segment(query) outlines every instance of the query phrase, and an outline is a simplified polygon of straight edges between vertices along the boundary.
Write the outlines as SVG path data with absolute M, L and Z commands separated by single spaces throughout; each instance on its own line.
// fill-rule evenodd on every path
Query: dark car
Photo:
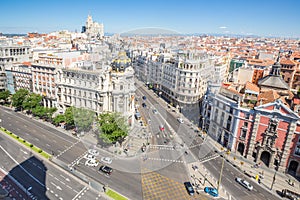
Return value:
M 112 175 L 111 174 L 113 170 L 113 169 L 107 166 L 104 165 L 100 167 L 99 170 L 100 171 L 101 171 L 108 175 Z
M 147 106 L 146 103 L 142 103 L 142 107 L 146 107 Z
M 193 187 L 190 182 L 184 182 L 184 184 L 186 188 L 187 192 L 188 190 L 189 195 L 191 195 L 191 196 L 195 194 L 195 192 L 193 188 Z
M 142 99 L 145 100 L 146 100 L 146 96 L 143 96 Z

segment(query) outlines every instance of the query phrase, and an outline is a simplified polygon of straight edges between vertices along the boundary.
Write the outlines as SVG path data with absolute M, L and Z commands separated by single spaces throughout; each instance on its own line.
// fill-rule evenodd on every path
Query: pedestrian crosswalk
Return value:
M 163 161 L 166 162 L 171 162 L 184 163 L 184 161 L 180 160 L 171 159 L 157 158 L 149 157 L 146 159 L 145 160 Z

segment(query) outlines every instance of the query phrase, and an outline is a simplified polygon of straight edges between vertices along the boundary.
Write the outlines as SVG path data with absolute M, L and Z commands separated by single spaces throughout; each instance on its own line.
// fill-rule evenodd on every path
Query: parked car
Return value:
M 153 109 L 153 113 L 156 114 L 159 112 L 155 109 Z
M 87 160 L 96 159 L 94 155 L 90 154 L 87 154 L 83 157 L 86 158 Z
M 111 175 L 111 174 L 113 170 L 113 169 L 107 166 L 104 165 L 100 167 L 99 170 L 100 171 L 106 174 L 107 175 Z
M 143 108 L 147 107 L 146 103 L 142 103 L 142 107 L 145 107 Z
M 142 99 L 145 100 L 146 100 L 146 96 L 143 96 Z
M 101 162 L 108 164 L 111 164 L 112 163 L 112 159 L 109 157 L 102 157 L 101 160 Z
M 236 180 L 237 182 L 246 188 L 250 191 L 253 190 L 253 187 L 250 183 L 243 179 L 237 177 Z
M 191 196 L 195 194 L 195 192 L 193 188 L 193 187 L 190 182 L 184 182 L 184 184 L 188 193 L 190 194 L 188 195 L 192 195 Z
M 215 188 L 209 187 L 205 187 L 204 189 L 205 193 L 206 193 L 214 197 L 218 197 L 219 193 L 218 195 L 218 190 Z
M 99 152 L 97 150 L 93 149 L 90 149 L 89 148 L 88 153 L 92 155 L 97 156 L 99 155 Z
M 97 167 L 99 163 L 98 162 L 98 161 L 94 159 L 90 159 L 86 161 L 85 164 L 87 166 Z
M 164 126 L 163 125 L 159 125 L 159 127 L 160 131 L 164 131 Z
M 184 122 L 182 118 L 177 118 L 177 119 L 179 123 L 184 123 Z

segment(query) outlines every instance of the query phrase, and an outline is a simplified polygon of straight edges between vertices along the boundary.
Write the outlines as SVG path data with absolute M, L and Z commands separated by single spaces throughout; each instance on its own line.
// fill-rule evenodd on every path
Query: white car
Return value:
M 102 157 L 101 160 L 101 162 L 108 164 L 111 164 L 112 163 L 112 159 L 109 157 Z
M 253 189 L 253 186 L 248 182 L 245 180 L 240 178 L 236 178 L 236 181 L 240 184 L 246 188 L 250 191 L 254 190 Z
M 86 161 L 85 164 L 87 166 L 97 167 L 99 163 L 97 160 L 93 159 L 90 159 Z
M 179 118 L 177 119 L 179 123 L 184 123 L 184 122 L 182 118 Z
M 86 158 L 87 160 L 96 159 L 94 155 L 90 154 L 87 154 L 83 157 Z
M 97 150 L 93 149 L 90 149 L 89 148 L 88 153 L 92 155 L 97 156 L 99 155 L 99 152 Z

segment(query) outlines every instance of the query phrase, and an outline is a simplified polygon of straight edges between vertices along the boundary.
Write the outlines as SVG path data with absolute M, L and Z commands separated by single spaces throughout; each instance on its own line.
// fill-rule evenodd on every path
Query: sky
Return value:
M 300 0 L 253 0 L 249 1 L 245 0 L 180 0 L 182 1 L 174 0 L 111 0 L 34 0 L 8 0 L 0 2 L 0 32 L 5 33 L 26 33 L 31 32 L 48 33 L 61 30 L 77 31 L 80 32 L 82 27 L 85 23 L 88 15 L 92 16 L 94 21 L 104 24 L 104 31 L 107 33 L 121 33 L 137 29 L 153 27 L 170 30 L 180 33 L 225 34 L 236 34 L 266 36 L 300 37 Z

